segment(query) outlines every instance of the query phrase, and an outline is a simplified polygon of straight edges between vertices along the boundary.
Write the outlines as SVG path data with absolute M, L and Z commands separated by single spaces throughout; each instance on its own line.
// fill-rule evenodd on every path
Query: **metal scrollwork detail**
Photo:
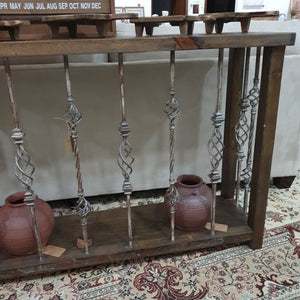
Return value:
M 170 100 L 166 103 L 166 107 L 164 111 L 167 115 L 169 119 L 171 125 L 172 124 L 173 124 L 175 119 L 180 113 L 181 109 L 179 103 L 173 95 Z
M 80 122 L 82 118 L 82 114 L 81 114 L 76 106 L 73 102 L 74 101 L 72 97 L 68 97 L 68 102 L 69 106 L 67 111 L 63 116 L 63 118 L 67 124 L 71 133 L 71 136 L 73 144 L 73 149 L 75 160 L 75 165 L 77 173 L 76 174 L 78 185 L 78 198 L 77 203 L 75 208 L 77 212 L 80 217 L 85 217 L 90 211 L 90 203 L 85 199 L 84 195 L 84 191 L 82 187 L 82 182 L 80 166 L 80 156 L 78 144 L 78 138 L 77 127 Z
M 249 136 L 247 156 L 246 166 L 243 171 L 242 176 L 244 180 L 245 184 L 244 199 L 244 213 L 247 213 L 249 195 L 250 191 L 250 185 L 252 177 L 252 160 L 254 140 L 255 123 L 258 109 L 260 91 L 259 86 L 259 77 L 260 63 L 261 49 L 262 48 L 258 47 L 256 53 L 256 60 L 255 75 L 253 81 L 253 86 L 249 93 L 247 97 L 251 107 L 251 113 L 249 131 Z
M 128 138 L 130 130 L 128 125 L 127 122 L 122 122 L 119 129 L 120 133 L 122 137 L 122 141 L 119 148 L 118 163 L 119 166 L 122 172 L 122 173 L 124 180 L 122 189 L 125 194 L 131 194 L 132 190 L 132 185 L 130 181 L 130 176 L 132 172 L 132 165 L 134 161 L 134 157 L 132 155 L 132 148 L 127 138 Z
M 245 154 L 243 148 L 248 138 L 249 127 L 247 118 L 246 114 L 249 107 L 249 102 L 248 98 L 244 98 L 241 100 L 240 107 L 240 114 L 239 121 L 236 127 L 235 131 L 236 131 L 237 151 L 237 159 L 241 161 L 245 158 Z
M 223 149 L 224 147 L 223 142 L 223 138 L 220 129 L 224 121 L 224 119 L 221 112 L 217 110 L 213 115 L 211 119 L 214 127 L 214 130 L 212 135 L 208 143 L 209 160 L 212 168 L 209 177 L 211 178 L 211 182 L 213 183 L 217 183 L 221 178 L 221 177 L 218 170 L 223 157 Z
M 236 204 L 237 208 L 239 206 L 240 192 L 241 180 L 242 164 L 246 156 L 244 152 L 244 148 L 245 144 L 248 139 L 249 126 L 246 114 L 249 106 L 249 102 L 247 97 L 246 97 L 241 100 L 240 107 L 240 115 L 239 120 L 236 126 L 235 131 L 237 146 L 236 154 L 237 162 L 237 174 L 236 195 Z M 245 208 L 244 206 L 244 210 L 245 212 Z
M 82 218 L 86 217 L 90 211 L 91 208 L 90 205 L 89 201 L 86 200 L 83 194 L 78 194 L 78 199 L 77 201 L 76 210 L 79 216 Z
M 80 122 L 82 118 L 82 114 L 80 113 L 78 109 L 73 102 L 74 101 L 72 98 L 71 102 L 68 98 L 69 107 L 67 111 L 64 115 L 63 118 L 66 122 L 68 125 L 70 129 L 75 129 Z
M 32 190 L 33 176 L 35 169 L 35 167 L 32 162 L 31 159 L 30 155 L 26 152 L 23 146 L 23 139 L 24 135 L 23 131 L 19 128 L 14 128 L 12 132 L 13 132 L 12 136 L 11 137 L 14 141 L 17 147 L 15 157 L 15 172 L 16 176 L 21 183 L 25 186 L 26 191 L 30 191 L 33 192 Z
M 248 146 L 247 163 L 246 167 L 243 171 L 243 172 L 242 176 L 244 180 L 246 185 L 250 183 L 252 175 L 252 153 L 254 134 L 255 121 L 257 113 L 258 104 L 259 102 L 259 81 L 258 79 L 254 79 L 254 83 L 253 87 L 249 92 L 248 99 L 251 106 L 251 118 L 249 130 L 249 139 Z
M 179 194 L 177 189 L 173 183 L 167 190 L 167 192 L 166 192 L 168 196 L 170 207 L 171 213 L 175 213 L 175 205 L 176 203 L 179 199 Z
M 174 165 L 174 159 L 175 151 L 174 140 L 175 122 L 175 118 L 179 115 L 181 110 L 180 107 L 179 103 L 175 98 L 173 94 L 171 94 L 171 96 L 170 100 L 166 103 L 166 107 L 164 111 L 166 114 L 169 120 L 170 138 L 170 143 L 169 147 L 170 155 L 170 167 L 169 165 L 170 176 L 169 181 L 170 187 L 175 184 Z M 174 186 L 173 189 L 177 189 Z M 170 199 L 172 198 L 170 193 Z

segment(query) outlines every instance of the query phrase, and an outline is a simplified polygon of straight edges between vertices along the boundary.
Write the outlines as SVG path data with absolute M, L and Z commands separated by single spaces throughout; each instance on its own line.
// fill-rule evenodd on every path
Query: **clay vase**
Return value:
M 211 215 L 212 192 L 210 188 L 206 185 L 200 177 L 195 175 L 190 174 L 186 174 L 178 177 L 175 185 L 177 189 L 179 194 L 179 198 L 175 205 L 175 227 L 181 230 L 188 231 L 195 231 L 200 229 L 204 227 L 207 222 L 210 221 Z M 165 196 L 164 205 L 167 213 L 170 218 L 169 195 L 168 190 Z
M 37 251 L 37 243 L 35 237 L 30 210 L 24 201 L 25 192 L 17 192 L 7 197 L 5 201 L 5 205 L 0 208 L 0 245 L 7 253 L 14 255 L 24 255 L 31 254 Z M 42 244 L 44 247 L 47 243 L 50 235 L 53 229 L 54 223 L 54 216 L 51 207 L 44 201 L 36 197 L 35 204 L 35 211 Z

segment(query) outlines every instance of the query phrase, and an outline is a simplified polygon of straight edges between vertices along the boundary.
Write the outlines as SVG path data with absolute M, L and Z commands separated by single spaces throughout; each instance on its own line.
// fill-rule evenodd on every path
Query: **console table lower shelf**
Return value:
M 166 217 L 162 203 L 136 207 L 132 207 L 133 241 L 133 247 L 129 249 L 127 239 L 127 220 L 126 209 L 122 208 L 90 213 L 88 217 L 88 227 L 89 237 L 94 241 L 89 255 L 85 255 L 83 250 L 76 247 L 75 242 L 81 234 L 80 218 L 74 215 L 56 218 L 54 230 L 48 244 L 67 249 L 62 256 L 58 258 L 46 255 L 41 261 L 37 255 L 19 256 L 12 256 L 0 251 L 0 279 L 6 279 L 46 273 L 82 267 L 147 257 L 205 248 L 227 244 L 249 242 L 253 236 L 253 231 L 247 224 L 247 218 L 243 215 L 241 210 L 236 208 L 235 202 L 231 200 L 224 200 L 220 196 L 217 200 L 216 222 L 228 225 L 228 232 L 217 232 L 213 238 L 209 230 L 203 229 L 197 232 L 186 232 L 175 229 L 175 242 L 171 242 L 169 238 L 170 231 L 168 218 Z

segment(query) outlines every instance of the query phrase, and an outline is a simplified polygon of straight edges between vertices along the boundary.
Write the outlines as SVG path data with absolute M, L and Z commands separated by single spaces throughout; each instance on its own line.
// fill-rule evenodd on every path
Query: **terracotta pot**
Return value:
M 30 210 L 24 201 L 25 192 L 17 192 L 7 197 L 4 206 L 0 208 L 0 245 L 9 253 L 15 255 L 24 255 L 33 253 L 37 251 L 37 246 L 31 217 Z M 35 209 L 38 227 L 40 232 L 41 241 L 43 246 L 47 244 L 50 235 L 53 229 L 54 223 L 54 216 L 51 207 L 44 201 L 36 197 L 35 204 Z
M 181 230 L 191 231 L 195 231 L 200 229 L 204 227 L 207 222 L 210 221 L 211 215 L 212 192 L 210 188 L 206 186 L 202 179 L 198 176 L 189 174 L 185 174 L 178 177 L 175 185 L 178 191 L 179 195 L 179 199 L 175 206 L 175 227 Z M 169 195 L 167 190 L 164 203 L 166 211 L 170 217 L 169 204 Z

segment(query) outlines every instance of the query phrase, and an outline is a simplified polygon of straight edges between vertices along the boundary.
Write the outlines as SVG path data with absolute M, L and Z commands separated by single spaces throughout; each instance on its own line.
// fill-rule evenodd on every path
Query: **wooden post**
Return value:
M 254 230 L 253 240 L 249 244 L 252 249 L 257 249 L 262 246 L 264 230 L 266 208 L 267 202 L 269 182 L 271 167 L 274 142 L 278 107 L 283 63 L 285 50 L 285 46 L 279 46 L 275 47 L 265 47 L 263 57 L 262 78 L 261 82 L 260 99 L 257 124 L 252 178 L 248 222 L 249 226 Z
M 111 32 L 111 36 L 114 36 L 112 37 L 116 36 L 116 21 L 112 21 L 111 20 L 110 25 L 109 31 Z M 115 0 L 110 0 L 110 12 L 111 14 L 115 14 Z
M 224 199 L 231 199 L 234 197 L 236 166 L 236 150 L 235 127 L 238 121 L 239 115 L 239 104 L 242 96 L 243 84 L 243 78 L 244 60 L 245 48 L 231 48 L 229 55 L 228 73 L 227 84 L 226 109 L 225 117 L 224 144 L 222 173 L 222 187 L 221 194 Z
M 188 13 L 188 1 L 186 0 L 172 0 L 171 3 L 171 15 L 187 15 Z

